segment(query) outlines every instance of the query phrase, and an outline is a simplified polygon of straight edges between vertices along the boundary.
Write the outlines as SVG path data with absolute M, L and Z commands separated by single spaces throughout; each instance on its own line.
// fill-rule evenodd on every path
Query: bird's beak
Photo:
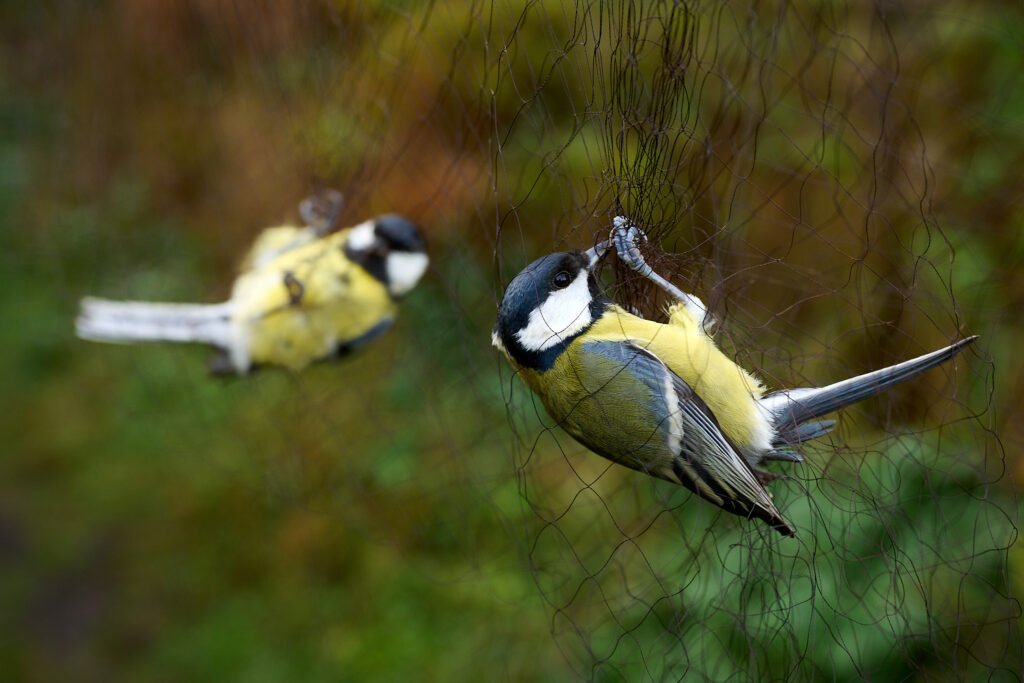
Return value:
M 584 254 L 589 260 L 589 270 L 593 271 L 599 261 L 607 252 L 611 244 L 611 240 L 605 240 L 588 250 Z

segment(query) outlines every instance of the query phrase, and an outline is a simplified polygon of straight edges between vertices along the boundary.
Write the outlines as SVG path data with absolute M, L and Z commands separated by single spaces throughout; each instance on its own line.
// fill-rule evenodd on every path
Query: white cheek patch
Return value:
M 357 251 L 367 250 L 373 246 L 376 240 L 374 229 L 374 225 L 372 221 L 367 221 L 352 228 L 347 241 L 347 246 L 351 249 Z
M 591 324 L 592 318 L 589 307 L 592 299 L 588 283 L 588 273 L 582 270 L 575 281 L 564 289 L 551 292 L 543 303 L 531 312 L 527 325 L 516 333 L 516 337 L 523 348 L 529 351 L 544 351 L 581 331 Z
M 389 291 L 395 297 L 403 295 L 412 289 L 420 279 L 428 266 L 429 260 L 425 253 L 391 252 L 386 259 L 386 267 Z

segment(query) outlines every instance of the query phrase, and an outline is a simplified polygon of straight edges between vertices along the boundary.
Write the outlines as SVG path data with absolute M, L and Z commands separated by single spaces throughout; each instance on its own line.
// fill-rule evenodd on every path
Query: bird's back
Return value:
M 541 398 L 547 411 L 566 432 L 595 452 L 622 465 L 673 481 L 671 470 L 674 455 L 668 447 L 667 407 L 659 394 L 632 371 L 628 362 L 594 350 L 588 335 L 572 342 L 542 378 L 535 370 L 520 369 L 523 379 Z
M 793 533 L 774 505 L 743 456 L 719 430 L 719 422 L 699 396 L 648 349 L 654 344 L 641 333 L 647 326 L 634 324 L 640 319 L 630 315 L 635 320 L 615 319 L 616 326 L 631 322 L 636 326 L 613 335 L 600 326 L 573 340 L 546 371 L 519 368 L 524 381 L 539 395 L 546 409 L 560 427 L 591 450 L 619 464 L 686 487 L 734 514 L 761 518 L 784 534 Z M 659 334 L 660 341 L 669 341 L 674 333 Z
M 763 387 L 757 379 L 727 357 L 681 305 L 669 308 L 670 322 L 665 324 L 640 318 L 617 306 L 611 306 L 586 335 L 589 340 L 629 340 L 653 353 L 703 400 L 714 415 L 726 436 L 741 449 L 754 451 L 771 448 L 772 428 L 755 401 L 763 392 Z

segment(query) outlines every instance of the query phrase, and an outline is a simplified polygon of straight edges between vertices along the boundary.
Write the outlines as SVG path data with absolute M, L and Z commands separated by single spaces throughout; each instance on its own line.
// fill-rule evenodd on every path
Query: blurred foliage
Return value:
M 767 679 L 1020 679 L 1024 555 L 1014 477 L 1022 475 L 1024 368 L 1014 353 L 1024 298 L 1024 188 L 1024 11 L 1016 3 L 700 3 L 459 3 L 116 0 L 87 4 L 54 0 L 0 5 L 0 301 L 4 456 L 0 460 L 0 669 L 22 680 L 558 680 Z M 772 488 L 780 508 L 801 532 L 795 543 L 718 514 L 682 490 L 608 466 L 561 435 L 486 342 L 504 282 L 536 255 L 591 242 L 620 208 L 641 219 L 666 253 L 654 255 L 680 284 L 704 293 L 724 322 L 723 345 L 775 386 L 836 379 L 940 346 L 959 333 L 981 333 L 977 352 L 845 414 L 834 440 L 808 448 L 808 461 Z M 343 189 L 346 221 L 397 210 L 425 226 L 434 265 L 426 281 L 404 302 L 397 328 L 356 357 L 295 376 L 273 370 L 223 382 L 206 377 L 203 348 L 94 346 L 72 339 L 71 324 L 80 295 L 214 302 L 228 293 L 236 259 L 260 227 L 296 219 L 293 204 L 319 183 Z M 612 292 L 653 310 L 652 294 L 618 272 Z

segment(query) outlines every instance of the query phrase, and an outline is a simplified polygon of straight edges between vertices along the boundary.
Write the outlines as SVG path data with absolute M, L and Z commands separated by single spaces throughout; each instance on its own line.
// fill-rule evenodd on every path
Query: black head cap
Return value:
M 374 219 L 374 233 L 384 244 L 389 251 L 398 251 L 420 253 L 425 252 L 426 248 L 425 242 L 418 229 L 412 222 L 397 214 L 386 214 Z

